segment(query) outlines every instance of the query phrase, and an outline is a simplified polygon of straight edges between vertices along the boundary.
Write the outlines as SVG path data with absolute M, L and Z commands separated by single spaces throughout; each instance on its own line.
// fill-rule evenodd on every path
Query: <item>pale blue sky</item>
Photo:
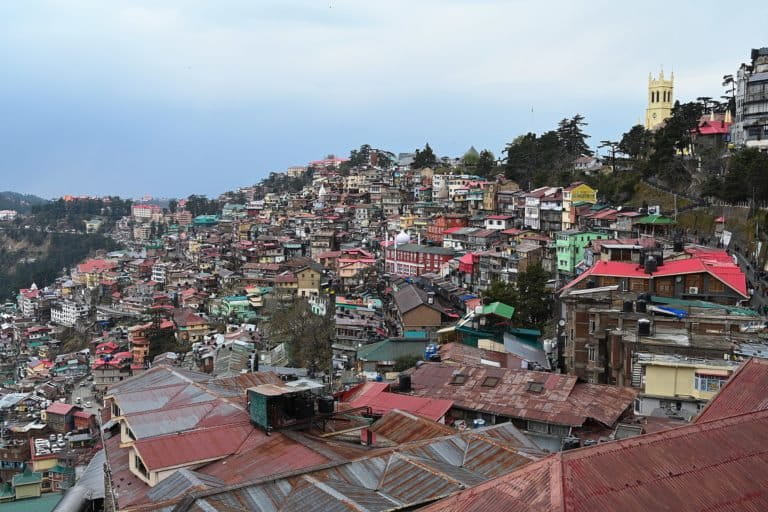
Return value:
M 470 145 L 499 154 L 505 143 L 523 132 L 549 130 L 560 118 L 580 113 L 586 116 L 593 142 L 618 137 L 644 115 L 648 71 L 675 71 L 677 100 L 721 95 L 721 75 L 734 72 L 753 47 L 768 45 L 768 1 L 742 1 L 735 12 L 724 2 L 616 2 L 453 0 L 215 0 L 28 0 L 0 2 L 0 188 L 43 195 L 94 194 L 185 196 L 191 193 L 213 194 L 255 182 L 268 173 L 334 153 L 346 156 L 351 148 L 367 143 L 397 152 L 411 151 L 427 142 L 440 154 L 461 155 Z

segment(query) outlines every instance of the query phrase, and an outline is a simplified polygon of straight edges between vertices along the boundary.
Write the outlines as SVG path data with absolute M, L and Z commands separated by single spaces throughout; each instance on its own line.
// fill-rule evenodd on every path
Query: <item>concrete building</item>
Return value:
M 731 137 L 733 144 L 739 146 L 756 147 L 763 151 L 768 151 L 768 47 L 751 50 L 751 64 L 742 64 L 737 73 L 736 82 L 736 115 L 731 130 Z

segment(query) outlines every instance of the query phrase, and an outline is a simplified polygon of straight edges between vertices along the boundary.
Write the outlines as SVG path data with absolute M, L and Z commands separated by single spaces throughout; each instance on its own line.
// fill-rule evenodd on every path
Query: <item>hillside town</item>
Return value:
M 704 205 L 666 189 L 661 181 L 642 178 L 638 186 L 651 193 L 641 201 L 613 202 L 596 184 L 627 171 L 628 159 L 582 153 L 571 162 L 576 180 L 565 185 L 514 180 L 498 160 L 471 147 L 460 157 L 437 157 L 429 146 L 412 153 L 396 153 L 365 145 L 345 159 L 334 155 L 287 169 L 216 198 L 133 201 L 129 214 L 115 220 L 95 214 L 82 223 L 84 233 L 107 233 L 121 248 L 95 252 L 47 283 L 31 282 L 2 307 L 0 322 L 0 505 L 28 511 L 248 511 L 409 510 L 446 511 L 505 510 L 768 510 L 765 450 L 768 434 L 768 277 L 765 248 L 741 229 L 762 206 L 711 201 Z M 700 113 L 689 144 L 674 156 L 693 160 L 712 147 L 768 149 L 768 110 L 752 108 L 757 100 L 768 106 L 768 48 L 760 48 L 734 79 L 734 106 Z M 650 77 L 646 131 L 660 130 L 674 115 L 674 77 Z M 695 208 L 706 208 L 711 222 L 691 226 L 682 219 Z M 0 210 L 0 221 L 24 227 L 24 214 Z M 62 204 L 88 200 L 69 195 Z

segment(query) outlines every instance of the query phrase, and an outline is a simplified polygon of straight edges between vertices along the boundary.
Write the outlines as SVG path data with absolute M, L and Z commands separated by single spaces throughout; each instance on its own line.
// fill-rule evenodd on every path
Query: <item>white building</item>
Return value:
M 69 300 L 65 300 L 60 302 L 51 308 L 51 322 L 60 325 L 67 327 L 74 327 L 80 319 L 87 317 L 89 309 L 87 305 Z
M 167 275 L 168 265 L 164 263 L 155 263 L 152 268 L 151 280 L 161 284 L 165 284 Z

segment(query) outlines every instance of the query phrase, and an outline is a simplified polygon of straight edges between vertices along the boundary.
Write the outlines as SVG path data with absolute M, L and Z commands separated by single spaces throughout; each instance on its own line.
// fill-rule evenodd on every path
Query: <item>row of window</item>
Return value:
M 661 101 L 666 102 L 671 102 L 672 98 L 672 91 L 652 91 L 650 94 L 650 103 L 657 103 Z
M 723 376 L 701 375 L 696 374 L 694 380 L 694 388 L 699 391 L 706 392 L 716 392 L 728 381 L 728 377 Z

